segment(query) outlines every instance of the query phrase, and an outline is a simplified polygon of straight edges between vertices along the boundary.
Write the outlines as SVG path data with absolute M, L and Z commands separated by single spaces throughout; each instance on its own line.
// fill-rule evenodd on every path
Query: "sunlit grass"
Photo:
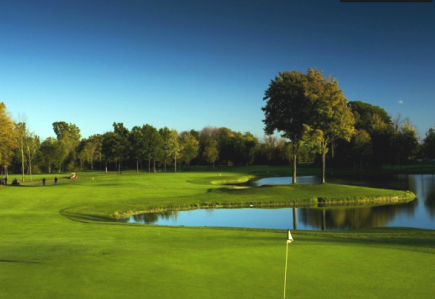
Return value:
M 280 186 L 241 190 L 223 189 L 221 185 L 207 184 L 207 180 L 215 181 L 222 177 L 232 179 L 249 176 L 286 175 L 290 172 L 288 168 L 265 168 L 239 169 L 176 173 L 138 174 L 126 172 L 122 175 L 93 172 L 80 172 L 77 180 L 62 179 L 69 174 L 61 174 L 59 184 L 54 186 L 52 179 L 59 174 L 34 176 L 35 186 L 7 187 L 0 189 L 0 298 L 124 298 L 141 296 L 151 298 L 282 298 L 286 232 L 281 230 L 186 228 L 147 226 L 102 221 L 119 208 L 132 209 L 155 205 L 164 207 L 195 203 L 217 203 L 268 202 L 271 195 L 274 201 L 283 200 L 289 192 L 304 198 L 303 192 L 318 193 L 317 198 L 351 197 L 350 189 L 341 189 L 335 185 L 313 186 L 304 191 L 291 186 Z M 431 298 L 435 290 L 433 283 L 435 276 L 430 266 L 435 262 L 435 235 L 433 231 L 412 229 L 372 229 L 350 232 L 317 232 L 293 231 L 295 241 L 289 247 L 288 298 Z M 77 211 L 80 216 L 74 221 L 62 215 L 61 211 Z M 47 178 L 47 186 L 42 186 L 42 176 Z

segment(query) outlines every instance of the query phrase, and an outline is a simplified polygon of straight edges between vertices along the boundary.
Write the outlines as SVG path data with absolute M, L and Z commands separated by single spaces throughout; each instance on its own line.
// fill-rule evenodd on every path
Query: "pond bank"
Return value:
M 208 189 L 206 193 L 191 196 L 167 198 L 164 202 L 155 203 L 151 200 L 144 201 L 138 200 L 113 203 L 109 206 L 84 206 L 65 209 L 61 214 L 78 216 L 79 214 L 116 219 L 128 217 L 132 215 L 150 212 L 159 212 L 169 210 L 187 210 L 205 208 L 237 208 L 260 207 L 315 207 L 328 205 L 341 206 L 352 205 L 394 203 L 407 202 L 416 198 L 415 194 L 409 191 L 402 191 L 332 184 L 301 184 L 299 185 L 282 185 L 266 186 L 243 189 L 239 189 L 228 187 Z

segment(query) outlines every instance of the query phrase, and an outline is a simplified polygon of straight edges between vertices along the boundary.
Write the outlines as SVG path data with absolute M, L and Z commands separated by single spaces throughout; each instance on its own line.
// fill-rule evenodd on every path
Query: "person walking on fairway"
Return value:
M 54 179 L 54 184 L 57 184 L 58 178 L 56 176 Z
M 42 180 L 43 186 L 45 186 L 46 180 L 44 177 Z

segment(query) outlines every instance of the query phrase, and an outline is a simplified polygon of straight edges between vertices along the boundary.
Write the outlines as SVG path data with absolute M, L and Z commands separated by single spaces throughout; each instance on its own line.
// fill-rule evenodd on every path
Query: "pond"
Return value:
M 327 183 L 334 183 L 400 190 L 409 190 L 417 194 L 417 199 L 408 203 L 389 205 L 355 207 L 313 208 L 256 208 L 234 209 L 204 209 L 185 211 L 169 211 L 158 213 L 149 213 L 131 216 L 130 218 L 119 220 L 124 222 L 163 225 L 197 226 L 237 227 L 285 229 L 320 230 L 344 230 L 375 227 L 408 227 L 430 229 L 435 229 L 435 175 L 347 175 L 343 176 L 330 174 L 327 178 Z M 291 177 L 277 177 L 275 178 L 266 178 L 249 182 L 250 185 L 257 186 L 268 184 L 291 184 Z M 298 177 L 298 183 L 320 183 L 320 177 L 314 176 Z

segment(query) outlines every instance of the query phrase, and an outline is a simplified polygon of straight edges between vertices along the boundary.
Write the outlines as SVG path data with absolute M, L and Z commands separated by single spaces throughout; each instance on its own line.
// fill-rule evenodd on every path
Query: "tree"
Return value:
M 400 166 L 409 160 L 414 158 L 417 153 L 418 146 L 418 142 L 417 135 L 415 129 L 412 124 L 408 119 L 404 121 L 399 123 L 398 131 L 395 132 L 391 139 L 391 147 L 393 151 L 394 155 L 395 161 Z
M 148 124 L 147 124 L 142 127 L 145 142 L 144 145 L 144 158 L 148 160 L 148 173 L 150 173 L 150 161 L 153 160 L 153 172 L 155 172 L 155 162 L 158 157 L 161 156 L 161 149 L 163 142 L 162 138 L 156 128 Z
M 41 143 L 41 150 L 44 161 L 46 164 L 49 173 L 51 173 L 52 165 L 58 168 L 58 172 L 60 172 L 62 163 L 64 159 L 65 153 L 64 144 L 60 141 L 55 138 L 49 137 Z
M 170 134 L 168 141 L 168 144 L 169 152 L 172 156 L 174 159 L 174 173 L 176 173 L 177 169 L 177 159 L 181 158 L 180 157 L 180 153 L 182 149 L 182 147 L 179 142 L 178 133 L 176 130 L 172 130 L 171 129 Z
M 354 129 L 354 117 L 351 110 L 347 105 L 348 102 L 339 88 L 338 82 L 330 76 L 325 78 L 321 72 L 310 68 L 307 73 L 307 81 L 304 82 L 305 91 L 305 95 L 313 105 L 312 116 L 314 121 L 309 124 L 311 128 L 316 134 L 315 142 L 317 150 L 322 156 L 322 183 L 325 183 L 326 157 L 328 150 L 328 145 L 340 138 L 349 141 L 352 136 Z
M 7 168 L 10 164 L 13 156 L 15 148 L 17 148 L 16 137 L 15 123 L 13 121 L 10 115 L 6 110 L 6 105 L 2 102 L 0 102 L 0 160 L 0 164 L 4 169 L 6 177 L 8 176 Z
M 300 146 L 304 144 L 308 139 L 307 130 L 307 124 L 312 123 L 313 109 L 312 101 L 306 96 L 305 84 L 308 76 L 298 71 L 286 72 L 279 72 L 277 77 L 271 81 L 263 99 L 267 101 L 267 105 L 261 109 L 265 114 L 265 119 L 262 121 L 266 124 L 264 130 L 266 134 L 272 135 L 275 130 L 282 133 L 282 137 L 286 138 L 291 140 L 292 151 L 293 155 L 293 183 L 296 183 L 296 179 L 297 157 Z
M 115 158 L 117 162 L 118 168 L 118 173 L 122 175 L 121 164 L 127 158 L 130 151 L 129 133 L 128 129 L 124 127 L 123 123 L 117 123 L 113 123 L 115 137 L 113 147 L 113 153 L 115 154 Z
M 363 157 L 365 157 L 371 154 L 372 152 L 371 136 L 364 130 L 362 129 L 360 130 L 355 130 L 354 134 L 352 137 L 351 142 L 352 148 L 351 146 L 352 151 L 359 159 L 359 164 L 361 171 L 363 168 Z
M 161 156 L 160 160 L 164 163 L 164 171 L 166 171 L 166 165 L 172 161 L 173 158 L 175 162 L 175 173 L 176 171 L 176 161 L 180 150 L 180 146 L 178 140 L 178 132 L 175 130 L 170 130 L 166 127 L 163 128 L 159 129 L 159 133 L 162 139 L 162 143 L 161 150 L 160 152 Z
M 25 122 L 20 122 L 15 125 L 16 135 L 16 141 L 18 146 L 19 154 L 19 159 L 21 163 L 22 182 L 24 182 L 24 175 L 25 169 L 24 165 L 25 159 L 24 148 L 25 150 L 26 144 L 25 143 L 29 134 Z
M 93 161 L 96 149 L 97 144 L 95 139 L 90 138 L 88 139 L 82 139 L 78 147 L 78 152 L 79 152 L 78 156 L 80 160 L 80 168 L 82 171 L 82 167 L 83 161 L 87 161 L 90 170 L 93 170 Z
M 218 144 L 216 140 L 211 138 L 207 138 L 204 149 L 204 155 L 206 158 L 208 162 L 213 164 L 213 170 L 215 167 L 214 162 L 217 160 L 219 155 L 218 148 Z
M 185 132 L 181 134 L 181 141 L 182 147 L 181 154 L 181 158 L 186 164 L 189 169 L 190 169 L 190 163 L 193 158 L 197 157 L 199 148 L 199 141 L 193 136 L 188 132 Z
M 122 140 L 119 135 L 118 135 L 113 132 L 106 132 L 102 137 L 102 142 L 101 149 L 103 156 L 104 154 L 105 162 L 105 173 L 107 173 L 107 164 L 108 162 L 117 161 L 118 156 L 116 143 L 117 145 L 118 143 L 122 144 Z M 118 167 L 115 168 L 118 169 Z
M 96 135 L 92 135 L 87 139 L 92 141 L 95 145 L 94 155 L 93 160 L 98 159 L 100 163 L 100 171 L 101 171 L 102 153 L 102 144 L 103 136 L 99 134 L 94 134 Z M 90 169 L 93 169 L 93 166 L 91 166 L 92 168 Z
M 81 138 L 80 130 L 77 126 L 73 124 L 69 124 L 65 122 L 61 121 L 62 122 L 54 122 L 52 125 L 57 138 L 63 145 L 65 152 L 64 158 L 66 158 L 72 154 L 73 166 L 75 166 L 76 156 L 76 149 L 80 142 Z M 63 162 L 61 160 L 61 165 Z
M 434 128 L 430 128 L 426 134 L 426 136 L 423 141 L 422 147 L 423 151 L 423 155 L 424 159 L 435 159 L 435 130 Z
M 136 160 L 136 172 L 139 173 L 139 160 L 144 156 L 145 140 L 144 133 L 141 127 L 136 126 L 135 125 L 130 132 L 129 137 L 129 141 L 131 145 L 131 156 L 135 158 Z
M 30 181 L 32 181 L 32 163 L 34 158 L 38 152 L 41 144 L 39 136 L 35 135 L 34 133 L 30 133 L 26 138 L 26 139 L 25 143 L 26 147 L 25 149 L 27 158 L 29 165 L 29 171 Z

